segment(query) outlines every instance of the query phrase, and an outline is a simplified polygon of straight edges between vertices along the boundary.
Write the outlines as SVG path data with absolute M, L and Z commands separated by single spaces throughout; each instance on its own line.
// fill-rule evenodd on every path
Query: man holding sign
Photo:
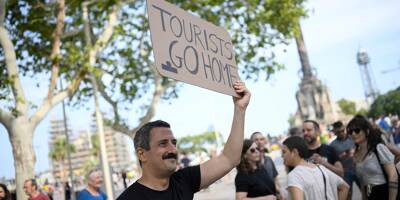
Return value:
M 234 113 L 230 135 L 221 154 L 200 165 L 189 167 L 176 171 L 178 164 L 178 158 L 176 146 L 177 142 L 170 128 L 169 124 L 160 120 L 148 123 L 141 127 L 137 132 L 134 139 L 134 143 L 136 154 L 142 167 L 142 177 L 122 193 L 117 200 L 130 200 L 134 199 L 147 200 L 184 200 L 193 199 L 193 194 L 204 188 L 205 188 L 222 177 L 234 168 L 240 161 L 244 132 L 245 112 L 249 102 L 251 94 L 242 82 L 237 81 L 232 85 L 238 97 L 233 97 L 234 105 Z

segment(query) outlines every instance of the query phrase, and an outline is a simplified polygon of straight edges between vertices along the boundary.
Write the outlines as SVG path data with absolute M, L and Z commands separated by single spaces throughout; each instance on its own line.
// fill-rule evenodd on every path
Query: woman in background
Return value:
M 274 180 L 272 180 L 263 166 L 262 167 L 260 153 L 257 148 L 257 146 L 252 140 L 244 139 L 240 163 L 237 167 L 237 174 L 235 179 L 236 195 L 236 200 L 249 199 L 257 199 L 272 200 L 276 199 L 276 192 Z
M 11 200 L 11 195 L 5 184 L 0 183 L 0 200 Z
M 373 200 L 377 199 L 382 200 L 394 200 L 397 198 L 398 178 L 394 163 L 394 156 L 386 146 L 381 138 L 382 132 L 378 127 L 374 127 L 366 118 L 360 115 L 356 115 L 347 125 L 347 132 L 352 138 L 357 147 L 354 156 L 354 161 L 356 164 L 356 173 L 361 183 L 361 188 L 363 196 L 363 199 Z

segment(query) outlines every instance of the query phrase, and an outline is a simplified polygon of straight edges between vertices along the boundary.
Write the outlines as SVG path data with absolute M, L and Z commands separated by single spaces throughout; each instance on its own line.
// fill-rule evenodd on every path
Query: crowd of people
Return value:
M 160 120 L 145 124 L 136 133 L 134 139 L 134 148 L 142 170 L 141 177 L 120 194 L 117 200 L 139 199 L 148 200 L 158 200 L 193 199 L 194 193 L 206 188 L 236 167 L 235 188 L 235 199 L 240 200 L 248 199 L 279 200 L 291 199 L 296 200 L 330 200 L 337 199 L 344 200 L 352 198 L 353 184 L 360 189 L 363 199 L 373 200 L 382 199 L 395 200 L 400 198 L 398 194 L 398 172 L 400 153 L 399 145 L 400 141 L 399 125 L 397 116 L 392 116 L 390 123 L 383 117 L 374 122 L 361 115 L 356 115 L 346 124 L 340 121 L 331 124 L 329 130 L 337 137 L 327 145 L 320 142 L 321 128 L 319 122 L 312 120 L 305 120 L 300 129 L 292 129 L 289 135 L 281 144 L 283 162 L 286 167 L 287 179 L 287 187 L 281 187 L 278 180 L 278 172 L 273 160 L 268 156 L 267 139 L 261 132 L 254 132 L 249 139 L 244 139 L 244 129 L 245 113 L 251 95 L 242 82 L 235 82 L 233 86 L 239 97 L 233 97 L 234 107 L 234 112 L 230 134 L 221 153 L 212 156 L 207 160 L 191 165 L 191 161 L 185 152 L 178 156 L 177 142 L 168 123 Z M 101 189 L 103 182 L 102 171 L 96 168 L 86 174 L 87 186 L 77 194 L 77 200 L 106 200 L 107 196 Z M 48 200 L 53 199 L 51 193 L 42 193 L 35 179 L 27 179 L 24 185 L 24 191 L 30 200 Z M 13 200 L 12 196 L 4 184 L 0 184 L 0 200 Z
M 393 116 L 390 125 L 385 129 L 380 120 L 374 121 L 360 115 L 356 115 L 345 125 L 341 120 L 330 125 L 330 131 L 337 137 L 328 144 L 320 144 L 321 129 L 319 123 L 313 120 L 305 120 L 302 125 L 300 134 L 296 129 L 282 143 L 282 157 L 287 170 L 287 188 L 280 188 L 275 182 L 277 173 L 274 167 L 264 161 L 268 160 L 265 154 L 263 141 L 267 139 L 260 133 L 255 131 L 250 138 L 244 140 L 241 156 L 241 161 L 237 168 L 235 183 L 237 200 L 257 198 L 264 199 L 287 199 L 281 191 L 286 190 L 290 199 L 352 199 L 353 184 L 357 186 L 361 192 L 362 198 L 370 200 L 379 199 L 400 199 L 398 192 L 398 172 L 396 166 L 400 157 L 400 150 L 394 139 L 399 136 L 397 116 Z M 386 119 L 381 116 L 381 120 Z

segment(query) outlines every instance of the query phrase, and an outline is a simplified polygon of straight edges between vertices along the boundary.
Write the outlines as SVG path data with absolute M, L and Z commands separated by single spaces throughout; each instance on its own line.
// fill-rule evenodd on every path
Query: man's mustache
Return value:
M 163 154 L 162 157 L 163 160 L 168 159 L 172 159 L 170 158 L 177 159 L 178 157 L 179 156 L 175 153 L 165 153 L 167 154 Z

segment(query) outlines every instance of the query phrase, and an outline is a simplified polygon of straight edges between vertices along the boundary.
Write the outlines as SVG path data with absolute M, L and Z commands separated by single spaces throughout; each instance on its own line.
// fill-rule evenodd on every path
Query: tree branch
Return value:
M 83 29 L 73 29 L 73 30 L 66 32 L 61 35 L 61 39 L 63 39 L 77 35 L 83 31 Z
M 4 125 L 8 131 L 11 126 L 12 121 L 14 118 L 11 113 L 9 113 L 1 109 L 0 110 L 0 123 Z
M 113 6 L 113 10 L 112 11 L 109 15 L 108 23 L 104 30 L 95 43 L 92 50 L 94 54 L 96 54 L 103 48 L 104 48 L 110 39 L 114 31 L 114 28 L 118 21 L 118 13 L 121 7 L 121 6 L 118 2 L 117 4 Z
M 75 78 L 67 88 L 54 95 L 53 98 L 46 98 L 37 110 L 32 116 L 30 119 L 30 121 L 34 126 L 38 124 L 47 114 L 52 107 L 59 103 L 63 100 L 68 96 L 72 96 L 77 90 L 79 86 L 81 81 L 86 74 L 88 72 L 84 71 L 79 71 Z
M 98 86 L 98 90 L 104 99 L 112 106 L 114 113 L 114 120 L 119 123 L 120 119 L 120 116 L 118 111 L 117 102 L 113 100 L 112 99 L 107 93 L 105 90 L 105 87 L 103 83 L 100 79 L 101 78 L 96 78 L 96 81 Z
M 113 127 L 114 129 L 118 131 L 126 134 L 132 138 L 134 138 L 135 134 L 138 130 L 141 127 L 145 124 L 149 122 L 154 116 L 156 111 L 156 108 L 161 98 L 162 94 L 170 87 L 174 86 L 176 83 L 176 81 L 172 81 L 172 82 L 166 85 L 162 85 L 162 78 L 157 72 L 153 71 L 154 77 L 154 83 L 155 89 L 154 91 L 152 100 L 149 106 L 145 115 L 139 119 L 139 124 L 134 128 L 130 130 L 129 129 L 125 124 L 118 123 L 114 122 Z
M 52 35 L 53 39 L 53 43 L 51 56 L 50 57 L 52 61 L 51 72 L 50 84 L 48 92 L 48 97 L 50 100 L 53 96 L 53 92 L 56 86 L 56 82 L 59 74 L 59 65 L 61 58 L 62 57 L 60 52 L 61 42 L 61 36 L 63 33 L 65 14 L 65 4 L 64 0 L 58 0 L 57 3 L 57 20 L 56 27 Z
M 23 113 L 23 114 L 27 113 L 28 109 L 28 103 L 26 100 L 26 98 L 19 78 L 19 74 L 16 60 L 16 56 L 15 52 L 14 47 L 10 38 L 7 31 L 4 26 L 0 26 L 0 43 L 3 48 L 4 52 L 5 61 L 8 74 L 8 77 L 11 81 L 11 87 L 15 102 L 16 110 L 19 114 Z M 3 6 L 4 0 L 2 0 L 0 5 Z M 2 11 L 5 8 L 1 8 Z
M 4 26 L 4 22 L 6 11 L 6 0 L 0 0 L 0 26 L 2 27 Z

